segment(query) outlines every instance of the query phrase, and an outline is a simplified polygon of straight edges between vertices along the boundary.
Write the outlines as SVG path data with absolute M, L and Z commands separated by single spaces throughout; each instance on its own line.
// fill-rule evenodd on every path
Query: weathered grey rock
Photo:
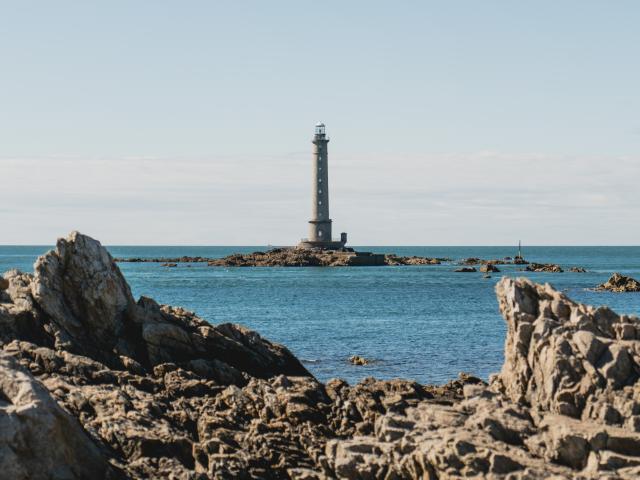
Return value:
M 107 251 L 96 240 L 73 231 L 66 239 L 59 239 L 55 249 L 40 257 L 34 265 L 35 274 L 31 285 L 33 297 L 39 306 L 48 316 L 56 330 L 56 342 L 62 347 L 85 353 L 92 350 L 97 351 L 106 360 L 116 345 L 121 334 L 128 324 L 133 323 L 132 317 L 135 304 L 128 285 Z
M 45 387 L 8 355 L 0 352 L 0 478 L 13 479 L 52 479 L 120 478 L 124 477 L 110 465 L 107 458 L 89 438 L 76 419 L 64 411 L 51 396 Z
M 525 279 L 503 279 L 497 286 L 500 308 L 508 327 L 505 352 L 505 361 L 500 375 L 495 378 L 494 386 L 517 402 L 526 402 L 537 408 L 578 418 L 585 416 L 585 406 L 597 398 L 608 396 L 615 399 L 626 387 L 635 385 L 638 379 L 640 357 L 640 342 L 635 339 L 635 333 L 640 327 L 640 322 L 636 317 L 619 316 L 604 307 L 596 308 L 575 303 L 549 286 L 536 285 Z

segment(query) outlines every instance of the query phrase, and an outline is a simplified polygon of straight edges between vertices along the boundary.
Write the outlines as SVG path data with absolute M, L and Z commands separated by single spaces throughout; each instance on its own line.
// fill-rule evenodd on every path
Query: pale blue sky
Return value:
M 450 1 L 321 1 L 27 1 L 0 1 L 0 226 L 0 243 L 48 243 L 75 227 L 108 243 L 287 244 L 305 235 L 310 208 L 310 137 L 316 120 L 325 121 L 330 135 L 331 207 L 336 231 L 347 230 L 356 244 L 506 244 L 521 238 L 529 244 L 638 244 L 636 193 L 640 155 L 640 3 L 636 1 Z

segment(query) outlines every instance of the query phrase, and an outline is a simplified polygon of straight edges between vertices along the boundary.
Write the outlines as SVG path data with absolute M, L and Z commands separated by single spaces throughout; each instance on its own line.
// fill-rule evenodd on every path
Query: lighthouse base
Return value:
M 295 248 L 302 249 L 325 250 L 339 250 L 345 247 L 345 242 L 339 240 L 327 241 L 314 241 L 307 239 L 303 239 Z

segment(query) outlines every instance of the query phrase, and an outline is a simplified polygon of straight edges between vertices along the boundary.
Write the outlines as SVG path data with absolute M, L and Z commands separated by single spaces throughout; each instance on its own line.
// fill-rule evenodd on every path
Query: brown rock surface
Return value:
M 354 355 L 349 358 L 349 362 L 357 366 L 365 366 L 369 364 L 371 362 L 365 358 L 358 355 Z
M 563 269 L 559 265 L 555 264 L 548 264 L 530 263 L 525 267 L 525 271 L 536 272 L 558 273 L 562 273 Z
M 609 279 L 608 281 L 596 287 L 596 290 L 605 290 L 615 292 L 636 292 L 640 291 L 640 282 L 630 277 L 622 275 L 618 273 L 614 273 Z
M 13 479 L 88 478 L 124 478 L 123 474 L 109 464 L 107 457 L 91 440 L 78 421 L 57 404 L 44 386 L 7 354 L 0 352 L 0 478 Z
M 492 263 L 488 263 L 486 264 L 481 266 L 480 268 L 480 272 L 485 273 L 496 273 L 501 271 Z
M 14 271 L 4 274 L 9 286 L 0 295 L 0 478 L 172 478 L 176 479 L 235 478 L 487 478 L 491 479 L 584 478 L 639 478 L 640 466 L 640 320 L 607 310 L 578 304 L 551 288 L 522 279 L 503 279 L 497 286 L 498 304 L 507 324 L 504 366 L 489 384 L 465 374 L 442 387 L 426 386 L 405 380 L 366 380 L 353 387 L 338 379 L 322 384 L 313 378 L 289 351 L 242 327 L 228 324 L 213 326 L 181 308 L 162 306 L 145 297 L 136 302 L 112 258 L 96 241 L 75 232 L 37 262 L 35 276 Z
M 338 250 L 318 250 L 294 248 L 277 248 L 266 252 L 256 252 L 248 254 L 235 254 L 219 259 L 213 259 L 208 262 L 209 266 L 240 267 L 272 267 L 276 266 L 293 267 L 325 267 L 348 266 L 378 265 L 382 266 L 419 265 L 429 265 L 438 264 L 448 259 L 443 259 L 413 256 L 409 257 L 390 254 L 385 255 L 379 254 L 371 254 L 367 252 L 356 252 L 348 247 Z

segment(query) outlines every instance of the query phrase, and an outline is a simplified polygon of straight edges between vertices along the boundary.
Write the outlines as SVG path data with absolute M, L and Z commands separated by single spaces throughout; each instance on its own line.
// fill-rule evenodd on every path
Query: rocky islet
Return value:
M 596 290 L 616 292 L 618 293 L 625 292 L 640 292 L 640 282 L 633 278 L 615 272 L 606 282 L 596 287 Z

